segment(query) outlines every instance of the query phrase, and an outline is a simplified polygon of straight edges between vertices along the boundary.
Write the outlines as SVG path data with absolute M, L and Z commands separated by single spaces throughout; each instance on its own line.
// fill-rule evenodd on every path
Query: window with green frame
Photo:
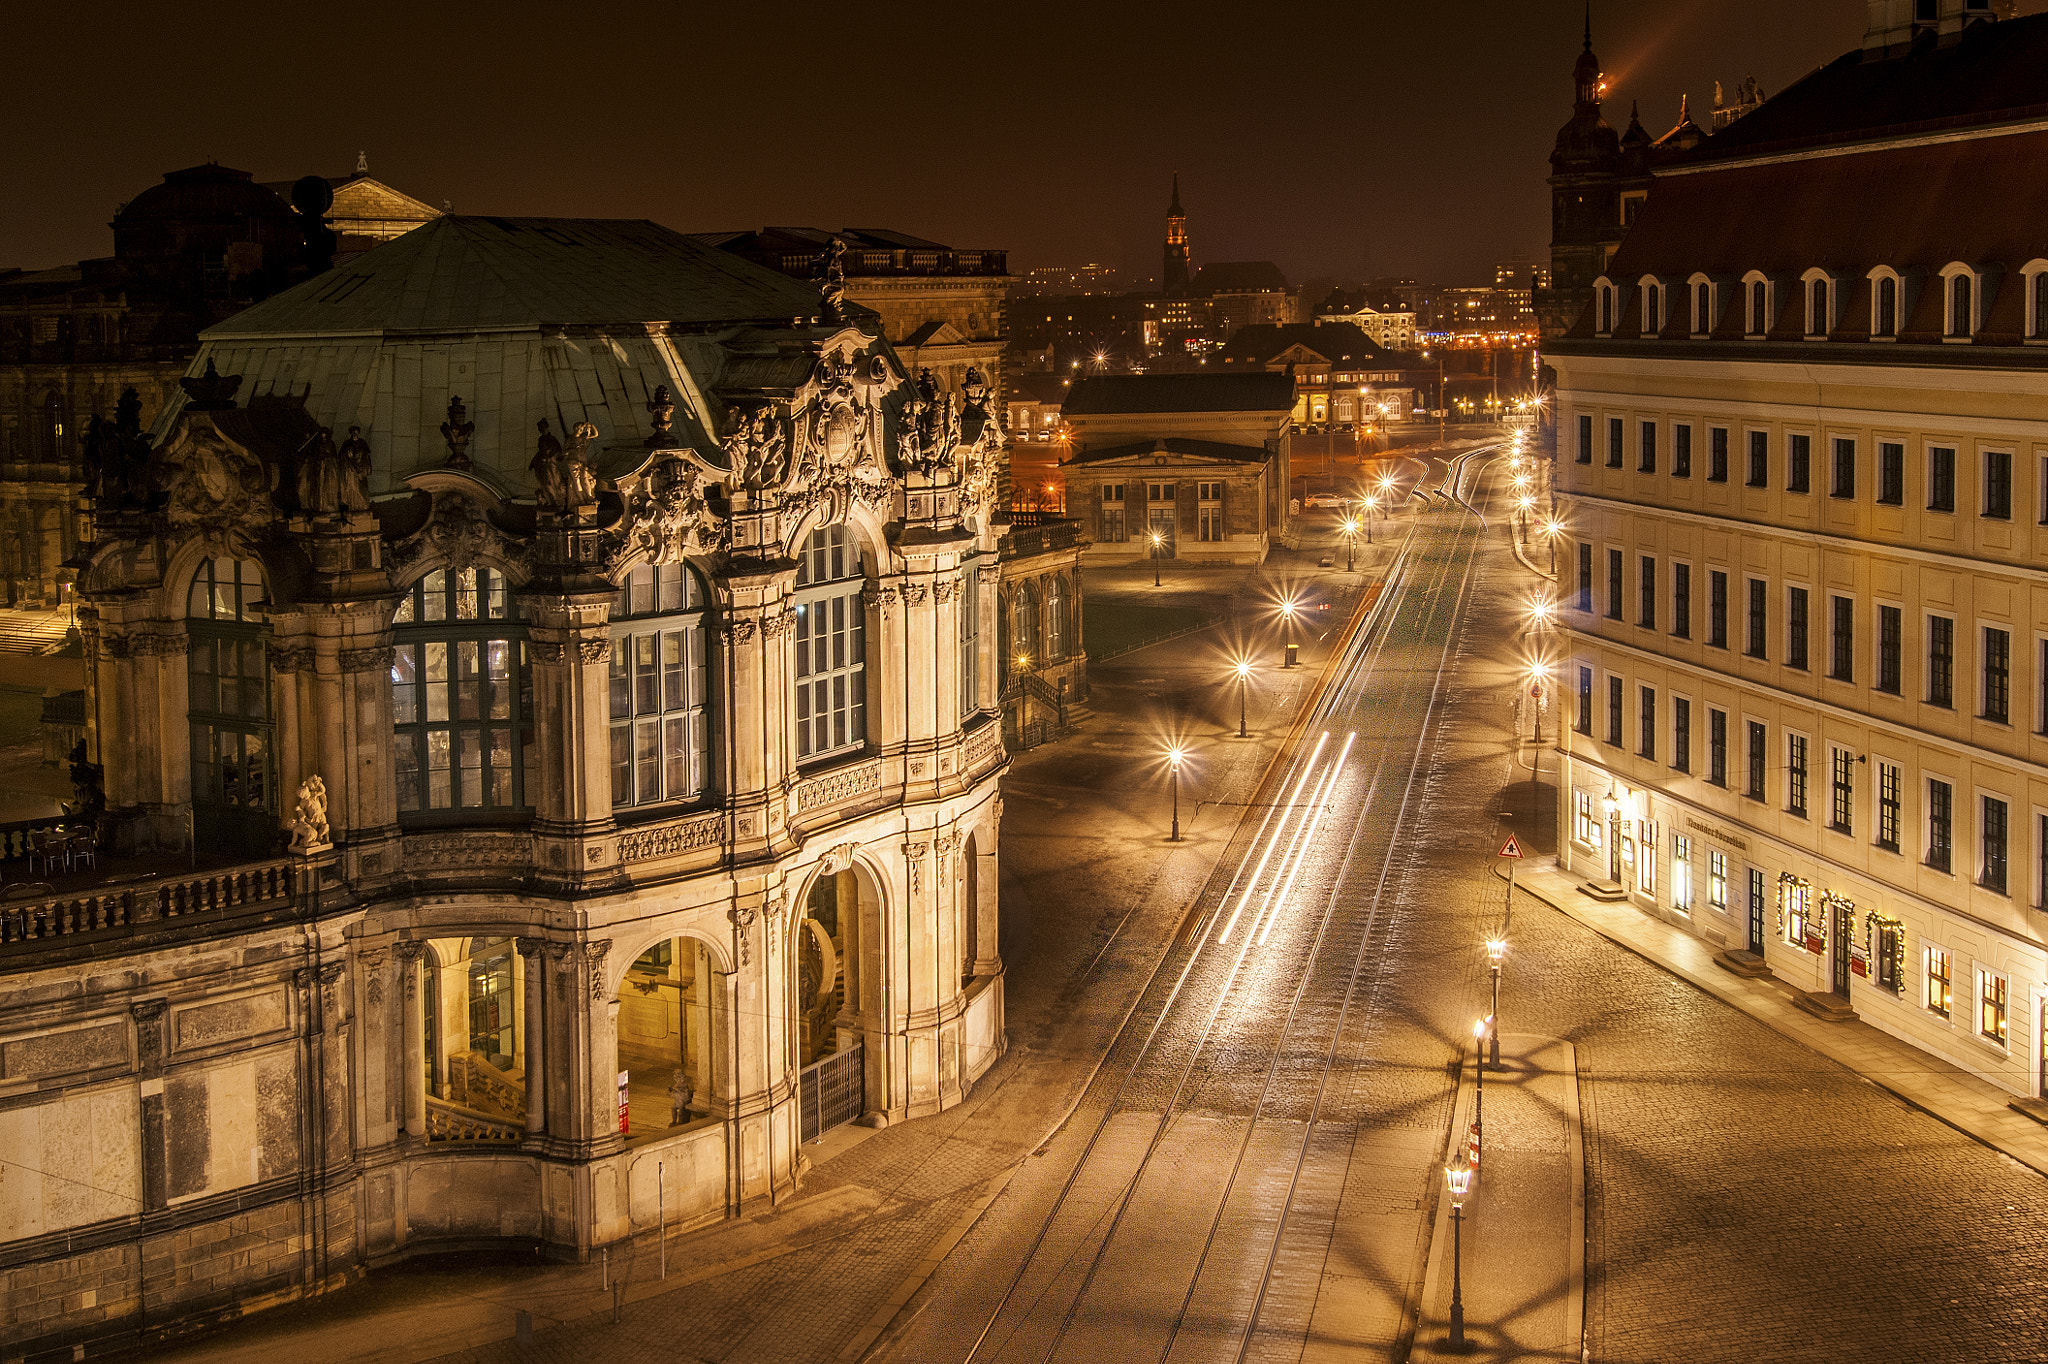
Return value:
M 526 627 L 521 624 L 504 575 L 488 568 L 432 571 L 410 588 L 395 613 L 392 673 L 397 807 L 401 815 L 520 812 L 531 809 L 538 755 L 533 732 L 533 697 Z

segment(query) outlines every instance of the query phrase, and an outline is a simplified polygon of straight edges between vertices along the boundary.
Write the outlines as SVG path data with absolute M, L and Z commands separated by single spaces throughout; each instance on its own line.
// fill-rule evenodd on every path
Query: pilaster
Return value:
M 606 883 L 618 879 L 616 837 L 611 812 L 609 673 L 611 649 L 609 619 L 617 588 L 573 561 L 562 572 L 532 582 L 518 594 L 529 625 L 535 740 L 539 745 L 539 790 L 526 793 L 533 806 L 536 868 L 544 880 L 564 887 Z M 560 531 L 560 552 L 573 557 L 581 552 L 583 531 Z

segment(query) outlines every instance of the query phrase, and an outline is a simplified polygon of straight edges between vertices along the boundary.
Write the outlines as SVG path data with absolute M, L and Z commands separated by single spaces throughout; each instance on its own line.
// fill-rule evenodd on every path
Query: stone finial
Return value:
M 820 290 L 826 316 L 829 320 L 838 321 L 845 290 L 845 274 L 843 260 L 846 248 L 844 241 L 835 236 L 819 258 Z
M 449 452 L 444 466 L 459 470 L 470 470 L 473 466 L 467 450 L 476 425 L 467 419 L 466 406 L 460 396 L 451 396 L 447 411 L 447 419 L 439 428 L 447 444 Z
M 242 381 L 242 375 L 225 376 L 219 375 L 214 358 L 209 355 L 203 375 L 180 377 L 179 385 L 187 396 L 187 411 L 208 411 L 231 410 L 236 407 L 235 395 Z

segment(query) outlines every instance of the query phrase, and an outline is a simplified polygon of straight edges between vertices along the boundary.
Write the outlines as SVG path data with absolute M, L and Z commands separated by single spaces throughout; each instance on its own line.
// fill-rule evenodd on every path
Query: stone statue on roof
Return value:
M 366 489 L 370 468 L 370 449 L 361 437 L 359 426 L 351 425 L 347 442 L 337 449 L 329 428 L 320 428 L 301 453 L 297 482 L 301 513 L 310 516 L 327 516 L 369 511 Z
M 577 516 L 596 503 L 596 481 L 587 461 L 588 447 L 599 433 L 592 423 L 576 423 L 566 447 L 552 435 L 546 417 L 538 421 L 539 438 L 536 453 L 529 466 L 535 479 L 537 501 L 540 507 L 565 519 Z

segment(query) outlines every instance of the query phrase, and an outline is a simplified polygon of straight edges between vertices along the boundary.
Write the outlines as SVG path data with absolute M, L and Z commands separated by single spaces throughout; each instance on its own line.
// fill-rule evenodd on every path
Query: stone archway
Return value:
M 806 1141 L 869 1111 L 869 1095 L 881 1089 L 872 1073 L 879 1061 L 865 1043 L 882 1002 L 880 891 L 870 869 L 858 862 L 850 845 L 834 850 L 805 892 L 792 927 L 789 990 L 792 1040 L 797 1067 L 801 1138 Z
M 616 987 L 619 1008 L 615 1039 L 615 1072 L 625 1077 L 628 1108 L 626 1135 L 630 1141 L 658 1137 L 714 1116 L 719 1110 L 717 1090 L 720 1075 L 718 1041 L 719 965 L 709 946 L 688 935 L 666 935 L 650 941 L 634 958 Z

